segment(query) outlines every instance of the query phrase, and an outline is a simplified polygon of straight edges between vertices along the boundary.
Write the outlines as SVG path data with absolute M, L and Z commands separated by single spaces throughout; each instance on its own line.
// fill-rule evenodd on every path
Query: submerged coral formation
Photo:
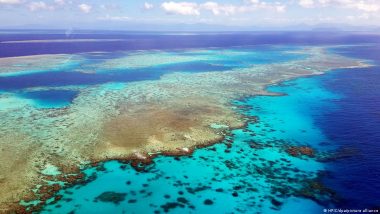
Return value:
M 72 55 L 60 54 L 54 54 L 50 55 L 42 55 L 24 56 L 14 57 L 0 58 L 0 76 L 12 75 L 32 73 L 37 72 L 50 71 L 59 70 L 59 68 L 64 66 L 68 63 L 74 63 L 78 61 Z
M 237 112 L 231 100 L 254 95 L 276 95 L 265 90 L 266 86 L 301 76 L 321 74 L 329 70 L 342 68 L 363 67 L 368 65 L 360 61 L 333 54 L 320 47 L 307 47 L 297 52 L 306 57 L 282 62 L 262 64 L 250 64 L 224 71 L 191 72 L 174 72 L 162 74 L 158 79 L 133 81 L 123 84 L 108 83 L 76 88 L 80 92 L 70 105 L 63 108 L 36 108 L 26 99 L 16 97 L 11 93 L 0 94 L 0 176 L 0 209 L 17 209 L 20 200 L 29 201 L 38 198 L 40 203 L 32 209 L 38 209 L 60 189 L 62 183 L 66 185 L 83 180 L 83 175 L 78 171 L 80 167 L 106 160 L 122 160 L 133 159 L 147 162 L 157 154 L 188 154 L 195 148 L 221 141 L 231 129 L 243 127 L 248 119 Z M 195 51 L 194 55 L 172 57 L 154 58 L 149 51 L 144 59 L 144 52 L 132 57 L 124 56 L 114 59 L 103 59 L 87 66 L 86 61 L 73 63 L 81 64 L 73 71 L 88 74 L 115 68 L 122 73 L 122 69 L 143 68 L 159 64 L 170 63 L 173 59 L 176 64 L 196 60 L 211 60 L 207 51 Z M 38 60 L 31 62 L 36 70 L 49 70 L 61 65 L 61 61 L 69 56 L 35 56 Z M 306 147 L 293 147 L 288 149 L 290 154 L 313 156 L 314 152 Z M 7 59 L 4 70 L 9 73 L 21 71 L 11 67 L 24 59 Z M 233 51 L 225 50 L 225 57 L 235 54 Z M 81 56 L 70 56 L 70 58 L 80 61 Z M 205 200 L 204 204 L 211 205 L 213 200 Z M 51 174 L 42 173 L 48 168 L 48 172 L 60 172 Z M 279 203 L 273 199 L 272 204 L 277 207 Z M 55 186 L 48 185 L 53 181 L 57 182 Z M 158 56 L 168 54 L 158 52 Z M 18 105 L 8 105 L 14 101 Z M 170 203 L 166 209 L 170 209 Z

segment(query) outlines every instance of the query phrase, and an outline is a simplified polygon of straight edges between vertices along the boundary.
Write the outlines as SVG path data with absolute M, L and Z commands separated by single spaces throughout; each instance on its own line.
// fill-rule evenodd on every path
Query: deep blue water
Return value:
M 271 44 L 306 45 L 329 44 L 351 44 L 379 42 L 380 38 L 378 34 L 369 33 L 341 32 L 321 32 L 317 31 L 313 32 L 249 32 L 243 33 L 239 32 L 217 33 L 198 33 L 186 35 L 168 35 L 165 31 L 161 34 L 154 33 L 134 32 L 79 32 L 68 35 L 63 32 L 55 31 L 50 33 L 44 32 L 33 31 L 29 33 L 0 34 L 0 41 L 34 40 L 45 39 L 125 39 L 125 41 L 103 42 L 92 42 L 80 43 L 76 42 L 68 43 L 46 43 L 40 44 L 36 43 L 22 44 L 0 44 L 0 57 L 41 54 L 68 53 L 78 53 L 94 51 L 106 51 L 135 50 L 166 49 L 196 48 L 209 47 L 224 47 L 254 45 Z
M 337 93 L 342 94 L 344 98 L 334 101 L 339 108 L 335 111 L 317 118 L 319 126 L 323 128 L 324 132 L 335 144 L 348 149 L 354 150 L 354 154 L 349 158 L 344 158 L 330 164 L 331 177 L 325 181 L 347 199 L 341 203 L 343 207 L 379 207 L 380 203 L 380 185 L 380 95 L 380 67 L 376 66 L 371 68 L 359 69 L 348 69 L 335 72 L 333 74 L 321 77 L 326 88 L 331 91 Z M 371 60 L 375 65 L 380 65 L 380 44 L 374 44 L 366 46 L 356 46 L 348 48 L 337 49 L 336 52 L 349 56 Z
M 101 84 L 111 82 L 126 82 L 146 80 L 158 79 L 160 75 L 165 72 L 151 72 L 147 70 L 139 70 L 137 71 L 116 72 L 100 73 L 96 74 L 76 72 L 64 71 L 58 73 L 48 72 L 50 71 L 45 72 L 29 74 L 14 76 L 4 77 L 0 77 L 0 90 L 16 90 L 25 89 L 33 87 L 46 87 L 53 86 L 53 87 L 77 85 L 90 85 Z
M 327 76 L 321 77 L 325 87 L 334 92 L 342 94 L 343 98 L 336 100 L 335 103 L 339 108 L 331 113 L 316 118 L 318 125 L 322 128 L 324 133 L 337 145 L 345 149 L 354 151 L 351 157 L 338 160 L 330 164 L 331 176 L 326 182 L 343 196 L 346 201 L 342 201 L 341 206 L 354 208 L 361 207 L 374 207 L 380 204 L 380 185 L 380 98 L 380 67 L 365 69 L 339 71 L 333 74 Z
M 35 101 L 38 107 L 43 108 L 59 108 L 68 106 L 72 101 L 78 94 L 78 92 L 77 91 L 69 90 L 47 90 L 45 91 L 35 91 L 27 92 L 20 94 L 24 97 L 28 99 L 31 99 Z

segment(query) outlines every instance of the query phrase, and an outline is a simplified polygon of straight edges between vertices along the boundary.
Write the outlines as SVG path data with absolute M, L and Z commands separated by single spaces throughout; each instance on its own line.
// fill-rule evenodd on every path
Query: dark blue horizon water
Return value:
M 344 32 L 336 31 L 332 32 L 324 31 L 276 32 L 228 32 L 224 33 L 212 32 L 207 33 L 197 32 L 191 32 L 187 35 L 179 34 L 169 34 L 162 32 L 110 32 L 106 31 L 92 32 L 81 32 L 69 34 L 65 34 L 65 32 L 53 31 L 50 33 L 44 32 L 40 33 L 33 31 L 29 33 L 11 33 L 1 34 L 0 32 L 0 57 L 7 57 L 31 55 L 44 54 L 68 54 L 99 51 L 106 51 L 113 52 L 117 51 L 148 50 L 167 50 L 191 48 L 222 47 L 257 45 L 326 45 L 349 44 L 376 43 L 380 42 L 380 34 L 371 32 L 370 33 L 360 32 Z M 56 39 L 120 39 L 124 41 L 83 42 L 55 43 L 15 43 L 11 44 L 7 43 L 1 43 L 7 41 L 34 40 L 52 40 Z

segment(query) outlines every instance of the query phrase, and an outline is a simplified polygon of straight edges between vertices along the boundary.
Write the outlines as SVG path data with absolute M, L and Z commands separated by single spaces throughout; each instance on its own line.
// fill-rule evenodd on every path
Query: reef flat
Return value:
M 369 66 L 361 61 L 334 54 L 321 47 L 306 47 L 295 52 L 305 55 L 304 58 L 275 63 L 250 65 L 223 71 L 192 72 L 177 72 L 162 74 L 159 79 L 135 81 L 124 84 L 109 83 L 105 84 L 97 84 L 77 89 L 81 92 L 73 99 L 71 104 L 63 108 L 36 108 L 24 99 L 15 97 L 10 93 L 1 93 L 0 130 L 0 190 L 0 210 L 21 209 L 18 205 L 22 198 L 25 202 L 39 200 L 36 209 L 40 206 L 65 184 L 79 180 L 84 176 L 79 171 L 79 167 L 111 159 L 123 160 L 132 159 L 148 162 L 156 153 L 185 154 L 200 146 L 209 145 L 223 139 L 229 130 L 244 126 L 247 118 L 237 112 L 231 100 L 257 95 L 278 95 L 265 90 L 267 86 L 297 77 L 322 74 L 332 69 L 363 67 Z M 122 57 L 115 59 L 105 59 L 86 68 L 85 61 L 76 72 L 93 73 L 98 68 L 103 71 L 112 68 L 122 69 L 132 65 L 124 61 Z M 141 63 L 138 68 L 151 66 L 155 63 L 149 53 L 147 63 Z M 144 61 L 144 53 L 139 53 L 138 60 L 131 58 L 133 62 Z M 198 56 L 194 60 L 203 59 L 198 53 L 193 53 Z M 188 62 L 186 58 L 178 62 Z M 224 53 L 228 57 L 229 50 Z M 51 187 L 53 181 L 57 183 Z M 9 105 L 14 102 L 18 105 Z
M 35 72 L 52 71 L 56 70 L 63 66 L 69 62 L 73 63 L 77 60 L 74 60 L 72 55 L 62 54 L 54 54 L 50 55 L 46 54 L 47 55 L 42 55 L 24 56 L 14 57 L 0 58 L 0 76 L 23 74 L 31 73 Z

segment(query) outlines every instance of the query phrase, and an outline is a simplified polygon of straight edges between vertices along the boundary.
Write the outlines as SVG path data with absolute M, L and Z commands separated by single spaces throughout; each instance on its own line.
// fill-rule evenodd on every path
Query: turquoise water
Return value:
M 316 188 L 320 183 L 320 175 L 325 169 L 325 164 L 319 162 L 313 157 L 306 156 L 294 157 L 285 152 L 289 145 L 308 145 L 321 151 L 331 149 L 328 140 L 321 130 L 315 125 L 314 116 L 328 110 L 333 111 L 335 107 L 331 100 L 340 99 L 339 95 L 327 91 L 321 84 L 319 79 L 314 77 L 295 80 L 276 86 L 270 87 L 271 91 L 289 94 L 288 96 L 262 97 L 255 97 L 240 101 L 235 101 L 236 105 L 246 107 L 239 110 L 244 114 L 260 117 L 257 123 L 250 123 L 246 129 L 233 130 L 232 135 L 222 143 L 206 148 L 196 150 L 191 156 L 175 157 L 160 156 L 154 159 L 154 164 L 145 167 L 144 171 L 138 172 L 128 164 L 113 161 L 105 162 L 102 167 L 85 169 L 86 175 L 94 179 L 83 185 L 78 185 L 59 192 L 63 197 L 58 203 L 47 205 L 41 213 L 162 213 L 166 212 L 177 213 L 290 213 L 321 213 L 323 207 L 331 207 L 334 196 L 329 189 L 324 187 Z

